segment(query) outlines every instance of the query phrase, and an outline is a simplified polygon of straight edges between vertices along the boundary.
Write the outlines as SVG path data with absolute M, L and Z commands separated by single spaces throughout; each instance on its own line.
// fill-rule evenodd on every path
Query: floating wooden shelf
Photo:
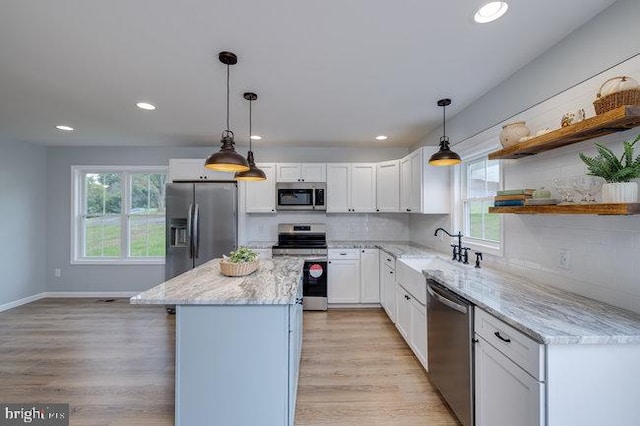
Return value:
M 605 113 L 568 126 L 516 144 L 491 153 L 487 156 L 490 160 L 501 159 L 515 159 L 533 155 L 564 146 L 616 132 L 625 131 L 640 125 L 640 106 L 622 106 Z
M 489 207 L 489 213 L 495 213 L 502 214 L 506 213 L 525 214 L 580 214 L 603 215 L 629 215 L 640 214 L 640 203 L 620 203 L 608 204 L 597 203 L 593 204 L 565 204 L 555 205 L 533 206 L 517 206 Z

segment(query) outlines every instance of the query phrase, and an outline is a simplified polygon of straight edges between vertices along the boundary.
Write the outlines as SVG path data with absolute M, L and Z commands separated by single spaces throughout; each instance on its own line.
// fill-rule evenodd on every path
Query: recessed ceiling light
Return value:
M 57 124 L 56 129 L 63 131 L 66 131 L 71 132 L 69 131 L 74 131 L 74 128 L 69 126 L 63 125 L 58 125 Z
M 138 108 L 146 110 L 154 110 L 157 108 L 154 105 L 146 102 L 140 102 L 136 104 Z
M 480 23 L 486 23 L 491 22 L 499 18 L 507 12 L 508 6 L 506 2 L 500 1 L 493 1 L 485 4 L 477 10 L 474 16 L 475 22 Z
M 378 140 L 382 141 L 383 140 L 387 140 L 388 138 L 387 136 L 383 135 L 378 135 L 380 136 L 376 136 L 375 139 Z
M 257 135 L 252 135 L 249 137 L 253 140 L 261 140 L 262 138 L 261 136 Z

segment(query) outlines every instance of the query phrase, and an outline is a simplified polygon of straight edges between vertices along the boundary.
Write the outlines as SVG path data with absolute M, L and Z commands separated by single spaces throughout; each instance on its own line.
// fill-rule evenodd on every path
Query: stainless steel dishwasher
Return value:
M 428 356 L 429 376 L 458 418 L 464 426 L 474 426 L 473 355 L 473 305 L 468 301 L 450 291 L 435 281 L 427 279 L 427 317 L 428 339 Z

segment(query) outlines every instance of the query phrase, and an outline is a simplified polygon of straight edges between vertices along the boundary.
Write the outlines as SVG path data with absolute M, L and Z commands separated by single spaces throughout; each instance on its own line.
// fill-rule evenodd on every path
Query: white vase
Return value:
M 519 142 L 521 138 L 525 137 L 530 135 L 530 131 L 527 127 L 524 121 L 519 121 L 517 122 L 509 123 L 503 126 L 499 136 L 500 141 L 503 147 L 507 147 L 515 144 Z
M 638 196 L 638 184 L 635 182 L 624 182 L 620 183 L 605 183 L 602 187 L 602 195 L 603 203 L 633 203 L 637 202 Z

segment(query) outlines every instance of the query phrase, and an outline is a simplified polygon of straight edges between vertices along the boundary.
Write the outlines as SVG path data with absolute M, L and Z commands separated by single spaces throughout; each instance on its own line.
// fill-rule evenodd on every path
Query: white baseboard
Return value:
M 129 298 L 135 296 L 141 292 L 129 292 L 121 291 L 119 292 L 45 292 L 43 297 L 50 298 Z
M 45 298 L 129 298 L 141 293 L 139 292 L 127 292 L 121 291 L 123 292 L 44 292 L 0 305 L 0 312 L 2 312 L 13 308 Z
M 333 303 L 335 304 L 328 304 L 328 309 L 369 309 L 376 308 L 378 309 L 382 307 L 379 303 L 369 303 L 357 304 L 353 303 L 337 304 Z
M 39 300 L 45 297 L 45 293 L 40 293 L 35 295 L 30 296 L 14 301 L 1 305 L 0 306 L 0 312 L 4 311 L 35 301 Z

